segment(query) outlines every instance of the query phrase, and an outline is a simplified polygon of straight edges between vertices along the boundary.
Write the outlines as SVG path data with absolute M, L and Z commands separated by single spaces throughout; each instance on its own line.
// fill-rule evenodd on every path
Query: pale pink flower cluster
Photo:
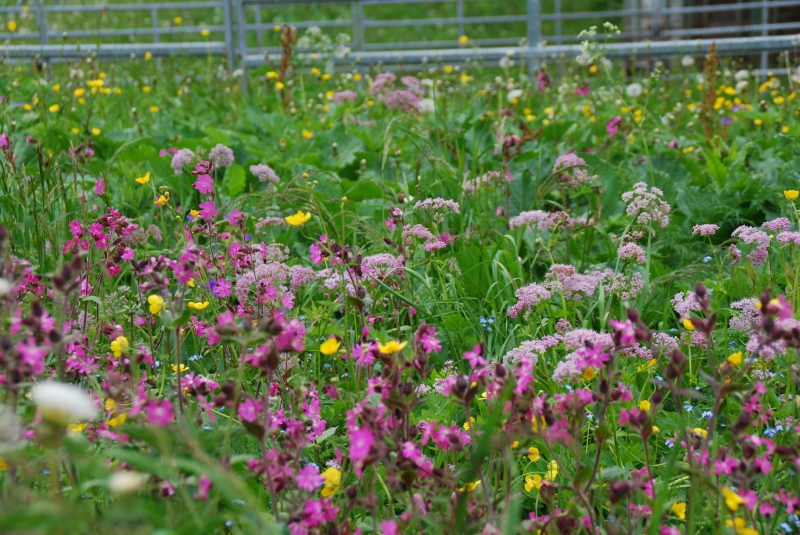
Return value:
M 634 258 L 638 264 L 644 264 L 646 261 L 646 253 L 644 249 L 635 243 L 629 242 L 618 248 L 618 255 L 620 259 L 629 259 Z
M 557 364 L 552 375 L 553 380 L 559 383 L 571 381 L 580 376 L 582 372 L 579 365 L 584 358 L 577 352 L 573 352 L 566 355 L 565 359 Z
M 337 92 L 333 95 L 332 100 L 335 103 L 342 103 L 346 101 L 354 101 L 358 96 L 355 92 L 348 90 L 344 90 L 346 91 Z
M 662 198 L 664 193 L 656 187 L 648 188 L 647 184 L 642 181 L 634 185 L 634 190 L 623 193 L 622 200 L 628 204 L 626 212 L 630 217 L 635 217 L 637 222 L 643 225 L 646 225 L 652 222 L 657 224 L 664 228 L 668 225 L 671 208 Z
M 562 293 L 566 299 L 581 300 L 584 296 L 591 297 L 595 292 L 598 286 L 611 272 L 610 270 L 604 271 L 591 271 L 584 274 L 578 274 L 573 266 L 561 264 L 553 264 L 545 278 L 543 285 L 552 292 L 558 292 Z
M 535 307 L 542 301 L 550 299 L 551 293 L 544 286 L 534 283 L 518 289 L 515 293 L 518 302 L 508 309 L 508 317 L 516 318 L 521 311 L 524 312 L 525 317 L 529 316 L 531 308 Z
M 586 166 L 586 162 L 575 153 L 575 151 L 570 151 L 558 157 L 554 163 L 553 174 L 556 174 L 561 182 L 570 187 L 576 188 L 583 184 L 589 183 L 593 178 L 582 167 Z
M 269 165 L 263 164 L 259 164 L 250 166 L 250 172 L 259 179 L 260 182 L 265 182 L 268 180 L 276 184 L 280 182 L 280 179 L 275 172 Z
M 644 281 L 640 272 L 635 272 L 629 278 L 623 273 L 616 274 L 610 276 L 610 284 L 607 285 L 608 292 L 618 294 L 623 301 L 635 299 L 641 293 L 644 288 Z
M 781 217 L 773 220 L 768 221 L 762 224 L 762 228 L 765 228 L 774 232 L 788 231 L 790 229 L 791 225 L 790 221 L 785 217 Z
M 676 313 L 682 318 L 688 317 L 690 312 L 694 310 L 700 310 L 701 308 L 700 304 L 697 300 L 696 295 L 693 291 L 688 291 L 686 292 L 679 292 L 672 298 L 671 302 Z
M 587 343 L 591 345 L 599 344 L 603 346 L 609 346 L 613 345 L 613 337 L 607 333 L 599 333 L 590 329 L 579 328 L 564 334 L 563 339 L 565 347 L 569 350 L 575 350 L 586 347 Z
M 567 213 L 562 211 L 556 212 L 547 212 L 540 210 L 522 212 L 510 220 L 510 228 L 525 227 L 530 227 L 548 231 L 563 223 L 567 228 L 572 228 L 573 224 L 572 220 Z
M 702 236 L 709 236 L 713 235 L 718 231 L 720 227 L 715 224 L 703 224 L 699 225 L 694 225 L 692 235 L 697 235 L 698 233 Z
M 502 183 L 503 179 L 502 173 L 499 171 L 489 171 L 477 178 L 470 180 L 465 180 L 463 187 L 464 191 L 469 194 L 475 194 L 482 186 L 486 186 L 498 183 Z M 510 180 L 508 177 L 508 175 L 506 180 Z
M 458 203 L 452 200 L 448 200 L 441 198 L 429 198 L 421 201 L 417 201 L 414 206 L 415 210 L 423 209 L 428 210 L 432 210 L 443 213 L 448 212 L 460 214 Z
M 370 88 L 370 93 L 392 110 L 402 109 L 403 111 L 420 110 L 420 100 L 424 95 L 420 82 L 416 77 L 410 76 L 405 76 L 400 80 L 408 89 L 395 90 L 395 83 L 397 78 L 392 72 L 387 72 L 377 75 Z
M 273 226 L 274 225 L 279 226 L 285 224 L 285 220 L 280 217 L 263 217 L 258 220 L 255 225 L 255 229 L 261 229 L 265 227 Z
M 371 276 L 380 279 L 393 275 L 402 273 L 401 269 L 405 263 L 405 259 L 402 255 L 398 257 L 388 253 L 382 253 L 369 256 L 363 258 L 361 264 L 361 270 L 364 276 Z
M 792 243 L 792 244 L 800 246 L 800 232 L 783 232 L 777 236 L 777 241 L 782 244 L 787 244 Z
M 758 300 L 754 298 L 747 298 L 731 303 L 730 307 L 741 311 L 738 316 L 730 318 L 729 327 L 732 329 L 748 332 L 754 332 L 761 328 L 762 316 L 757 306 Z
M 671 355 L 674 351 L 679 349 L 679 344 L 676 338 L 664 332 L 660 332 L 653 335 L 652 346 L 654 351 L 662 355 L 667 356 Z
M 213 163 L 215 167 L 230 167 L 234 162 L 234 154 L 232 149 L 221 144 L 218 144 L 212 148 L 209 154 L 209 158 Z
M 749 253 L 747 257 L 751 262 L 753 266 L 759 266 L 765 264 L 768 256 L 768 246 L 770 242 L 770 236 L 765 232 L 753 227 L 743 225 L 739 227 L 732 233 L 732 237 L 737 237 L 741 239 L 747 244 L 756 244 L 756 247 Z
M 174 171 L 176 175 L 181 175 L 183 171 L 183 166 L 190 164 L 192 160 L 195 156 L 194 152 L 189 149 L 180 149 L 172 156 L 171 166 Z
M 557 346 L 562 340 L 561 335 L 546 335 L 540 339 L 525 341 L 521 343 L 519 347 L 514 348 L 507 352 L 502 358 L 503 365 L 514 366 L 528 358 L 535 365 L 538 361 L 538 356 L 543 353 L 549 348 Z

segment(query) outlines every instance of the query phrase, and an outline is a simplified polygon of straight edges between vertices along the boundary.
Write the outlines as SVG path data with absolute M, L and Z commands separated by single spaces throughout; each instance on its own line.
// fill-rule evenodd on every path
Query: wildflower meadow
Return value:
M 800 347 L 800 166 L 800 56 L 781 54 L 782 73 L 755 73 L 749 58 L 718 56 L 714 47 L 680 58 L 606 58 L 602 35 L 590 30 L 581 56 L 553 58 L 534 66 L 511 54 L 494 66 L 477 61 L 453 65 L 432 56 L 420 66 L 333 65 L 333 52 L 297 53 L 298 40 L 312 42 L 318 30 L 278 27 L 284 54 L 275 66 L 232 72 L 221 58 L 141 57 L 123 61 L 3 62 L 0 66 L 0 521 L 1 533 L 386 535 L 437 534 L 800 534 L 798 351 Z

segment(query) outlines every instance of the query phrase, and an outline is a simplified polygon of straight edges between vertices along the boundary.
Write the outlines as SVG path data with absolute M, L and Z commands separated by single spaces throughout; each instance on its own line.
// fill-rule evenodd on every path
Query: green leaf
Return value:
M 706 168 L 709 173 L 716 184 L 720 188 L 724 186 L 727 180 L 728 170 L 722 161 L 715 153 L 708 149 L 704 149 L 704 153 L 706 158 Z
M 510 215 L 515 216 L 524 211 L 532 210 L 536 197 L 536 186 L 534 178 L 529 170 L 524 170 L 520 179 L 511 181 L 509 185 L 510 191 Z
M 232 199 L 243 193 L 246 187 L 246 177 L 244 168 L 234 162 L 228 169 L 226 173 L 226 181 L 228 194 Z

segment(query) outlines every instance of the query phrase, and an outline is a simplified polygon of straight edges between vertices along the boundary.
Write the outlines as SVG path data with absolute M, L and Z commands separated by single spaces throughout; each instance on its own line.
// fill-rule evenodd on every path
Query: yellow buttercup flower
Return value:
M 598 68 L 597 65 L 591 65 L 589 68 L 589 72 L 593 74 L 597 73 L 598 72 Z
M 696 435 L 700 436 L 703 438 L 707 438 L 708 434 L 708 431 L 704 429 L 697 427 L 699 428 L 694 428 L 693 431 Z
M 588 381 L 591 380 L 596 377 L 596 375 L 595 371 L 591 368 L 585 368 L 582 375 L 584 379 Z
M 684 520 L 686 515 L 686 503 L 682 502 L 677 502 L 672 505 L 670 511 L 674 513 L 679 519 Z
M 464 430 L 470 430 L 475 422 L 475 421 L 474 417 L 470 417 L 468 421 L 466 421 L 463 425 Z
M 530 447 L 528 451 L 529 451 L 528 457 L 531 462 L 535 462 L 539 460 L 540 458 L 540 452 L 538 448 L 534 447 Z
M 310 131 L 306 129 L 305 128 L 302 132 L 302 137 L 307 140 L 309 140 L 313 138 L 313 132 Z
M 149 171 L 142 177 L 138 177 L 134 180 L 138 183 L 142 185 L 147 184 L 150 180 L 151 175 Z
M 144 56 L 144 58 L 147 62 L 148 61 L 152 58 L 152 53 L 148 51 L 147 51 Z
M 292 226 L 300 226 L 307 222 L 311 219 L 311 212 L 304 213 L 301 211 L 299 211 L 293 215 L 289 216 L 285 218 L 286 223 Z
M 740 505 L 744 504 L 744 499 L 731 489 L 726 487 L 721 490 L 727 507 L 730 511 L 735 512 L 737 511 Z
M 334 354 L 338 351 L 341 346 L 341 342 L 340 342 L 334 337 L 329 337 L 320 347 L 320 351 L 325 355 L 329 356 Z
M 188 282 L 187 281 L 187 286 L 193 288 L 195 287 L 194 278 L 190 278 Z
M 164 299 L 159 295 L 154 294 L 149 296 L 147 300 L 149 305 L 150 314 L 159 315 L 164 307 Z
M 544 480 L 549 481 L 554 481 L 558 474 L 559 469 L 558 464 L 556 460 L 551 460 L 549 463 L 547 472 L 546 472 Z
M 76 433 L 80 433 L 86 429 L 87 425 L 86 423 L 73 423 L 68 426 L 68 430 L 71 432 Z
M 115 357 L 120 357 L 124 354 L 127 354 L 129 350 L 129 342 L 127 338 L 123 336 L 120 336 L 110 343 L 110 348 L 113 353 Z
M 461 46 L 465 46 L 468 44 L 469 40 L 468 36 L 466 35 L 462 35 L 459 39 L 459 43 Z
M 150 107 L 150 112 L 153 113 L 157 113 L 159 111 L 159 107 L 154 105 Z
M 117 404 L 116 400 L 112 398 L 107 398 L 104 403 L 104 410 L 112 412 L 116 412 Z
M 206 308 L 210 304 L 209 301 L 199 302 L 191 302 L 191 300 L 188 304 L 188 307 L 195 310 L 202 310 Z
M 329 467 L 320 474 L 325 480 L 321 495 L 324 497 L 328 497 L 334 494 L 338 489 L 341 484 L 341 471 L 333 467 Z
M 727 360 L 731 365 L 735 367 L 740 365 L 743 357 L 742 352 L 738 352 L 731 354 L 727 359 Z
M 168 198 L 164 195 L 160 195 L 156 201 L 153 203 L 160 206 L 164 206 L 168 202 Z
M 178 25 L 182 24 L 183 20 L 182 17 L 178 16 L 175 16 L 173 20 L 174 24 Z
M 60 108 L 58 104 L 53 104 L 48 108 L 49 112 L 53 113 L 57 113 L 58 112 Z
M 384 354 L 389 355 L 396 353 L 400 351 L 407 345 L 407 341 L 399 342 L 392 340 L 384 344 L 379 344 L 379 351 Z
M 146 85 L 142 87 L 142 91 L 145 93 L 147 93 L 151 92 L 151 86 L 147 85 Z
M 519 445 L 519 442 L 515 440 L 515 441 L 512 442 L 511 447 L 512 449 L 516 449 Z
M 122 413 L 118 415 L 109 419 L 107 423 L 111 428 L 121 425 L 126 421 L 127 417 L 127 413 Z
M 469 482 L 460 488 L 459 489 L 460 492 L 471 492 L 475 490 L 481 483 L 479 479 L 478 481 Z
M 199 211 L 195 209 L 191 209 L 189 213 L 192 217 L 196 217 L 195 218 L 199 216 Z
M 283 90 L 285 86 L 285 85 L 283 82 L 279 81 L 275 83 L 275 86 L 277 90 Z
M 692 319 L 686 318 L 685 318 L 682 323 L 683 325 L 687 330 L 691 331 L 695 329 L 694 325 L 691 320 Z
M 638 407 L 642 410 L 646 412 L 650 412 L 651 405 L 650 401 L 646 400 L 643 400 L 639 402 Z
M 729 519 L 725 521 L 727 526 L 733 528 L 737 535 L 759 535 L 759 532 L 755 529 L 747 527 L 745 520 L 741 518 L 735 518 L 733 521 Z
M 91 129 L 91 131 L 92 135 L 97 136 L 99 136 L 101 132 L 102 131 L 98 128 L 95 127 Z
M 525 482 L 524 487 L 527 492 L 531 492 L 534 488 L 536 489 L 540 489 L 542 485 L 542 475 L 536 474 L 532 476 L 525 476 Z
M 182 373 L 188 371 L 189 368 L 185 365 L 186 364 L 181 363 L 180 368 L 180 372 Z M 173 364 L 172 363 L 171 367 L 174 373 L 178 371 L 178 369 L 177 365 Z
M 796 190 L 784 190 L 784 194 L 786 198 L 793 201 L 797 199 L 800 195 L 800 191 Z
M 17 28 L 17 24 L 16 21 L 12 20 L 13 21 L 9 21 L 7 27 L 10 32 L 14 32 Z
M 445 65 L 443 68 L 444 73 L 448 74 L 452 73 L 454 69 L 453 66 L 449 65 Z
M 210 35 L 210 30 L 206 28 L 202 28 L 200 33 L 201 33 L 202 36 L 206 37 Z

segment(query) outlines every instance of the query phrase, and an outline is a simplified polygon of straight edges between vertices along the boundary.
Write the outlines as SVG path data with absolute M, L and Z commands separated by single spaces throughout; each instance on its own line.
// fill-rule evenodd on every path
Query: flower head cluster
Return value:
M 640 224 L 647 225 L 652 222 L 664 228 L 668 225 L 669 221 L 670 205 L 663 200 L 663 192 L 656 187 L 648 188 L 647 184 L 643 182 L 636 183 L 632 191 L 625 192 L 622 196 L 622 200 L 627 203 L 626 213 L 633 218 Z

